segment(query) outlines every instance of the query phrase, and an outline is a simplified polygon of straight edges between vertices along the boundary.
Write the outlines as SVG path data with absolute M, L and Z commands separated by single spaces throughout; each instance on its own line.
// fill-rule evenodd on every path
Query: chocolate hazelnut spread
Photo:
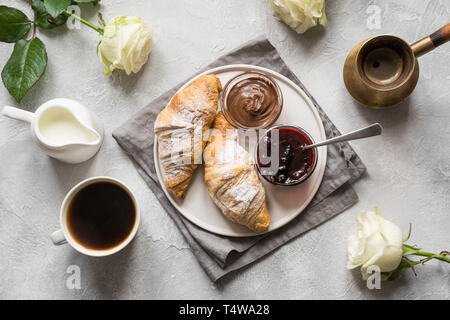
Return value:
M 236 83 L 230 90 L 226 98 L 227 110 L 227 114 L 237 124 L 247 128 L 260 128 L 269 125 L 278 117 L 281 108 L 279 96 L 274 84 L 266 79 L 257 76 L 253 76 L 242 80 Z

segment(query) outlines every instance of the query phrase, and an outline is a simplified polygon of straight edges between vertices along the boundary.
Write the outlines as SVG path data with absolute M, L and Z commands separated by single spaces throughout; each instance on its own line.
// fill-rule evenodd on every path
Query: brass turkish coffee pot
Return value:
M 406 99 L 413 91 L 417 83 L 419 75 L 419 66 L 417 58 L 450 40 L 450 23 L 430 35 L 410 45 L 403 40 L 393 35 L 380 35 L 363 41 L 350 51 L 344 66 L 344 81 L 347 89 L 354 99 L 364 105 L 375 108 L 383 108 L 396 105 Z

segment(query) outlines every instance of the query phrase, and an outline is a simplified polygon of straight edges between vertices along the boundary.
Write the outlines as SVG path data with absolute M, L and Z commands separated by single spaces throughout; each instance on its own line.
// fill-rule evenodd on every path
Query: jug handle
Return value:
M 412 44 L 411 48 L 416 57 L 419 57 L 425 54 L 450 40 L 450 23 L 448 23 L 435 32 L 428 36 Z
M 5 106 L 3 109 L 3 114 L 8 117 L 19 120 L 25 121 L 31 123 L 34 117 L 34 113 L 17 108 L 9 106 Z

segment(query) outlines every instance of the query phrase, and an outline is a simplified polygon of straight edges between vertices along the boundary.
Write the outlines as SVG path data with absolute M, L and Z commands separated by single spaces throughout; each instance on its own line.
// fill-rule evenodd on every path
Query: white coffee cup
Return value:
M 128 245 L 133 239 L 138 229 L 140 222 L 140 212 L 138 204 L 134 195 L 128 186 L 115 178 L 103 176 L 97 176 L 85 180 L 79 183 L 70 190 L 63 201 L 60 211 L 60 221 L 61 229 L 58 230 L 51 235 L 51 239 L 55 245 L 70 244 L 74 249 L 83 254 L 96 257 L 107 256 L 116 253 Z M 108 182 L 117 185 L 127 192 L 134 204 L 135 210 L 135 222 L 132 230 L 125 240 L 124 240 L 117 246 L 110 249 L 102 250 L 87 248 L 75 239 L 69 232 L 67 219 L 68 217 L 68 209 L 71 202 L 75 195 L 87 186 L 94 183 L 98 183 L 99 182 Z

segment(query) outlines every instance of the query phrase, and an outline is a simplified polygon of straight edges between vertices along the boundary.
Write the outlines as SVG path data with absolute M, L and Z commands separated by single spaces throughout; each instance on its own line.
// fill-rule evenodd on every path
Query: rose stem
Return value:
M 435 254 L 427 252 L 421 251 L 417 251 L 413 254 L 415 255 L 424 256 L 437 259 L 444 261 L 448 263 L 450 263 L 450 258 L 448 258 L 443 255 L 439 254 Z
M 65 10 L 64 9 L 63 13 L 69 16 L 71 16 L 78 20 L 82 23 L 88 26 L 98 32 L 99 32 L 102 36 L 104 31 L 102 28 L 95 25 L 74 14 Z
M 31 40 L 34 40 L 36 35 L 36 21 L 35 23 L 36 17 L 36 11 L 35 13 L 33 9 L 34 14 L 33 12 L 34 18 L 33 16 L 33 21 L 31 21 L 32 27 L 33 28 L 32 31 L 32 35 Z M 30 0 L 29 1 L 30 6 L 32 6 L 33 2 L 34 1 Z

